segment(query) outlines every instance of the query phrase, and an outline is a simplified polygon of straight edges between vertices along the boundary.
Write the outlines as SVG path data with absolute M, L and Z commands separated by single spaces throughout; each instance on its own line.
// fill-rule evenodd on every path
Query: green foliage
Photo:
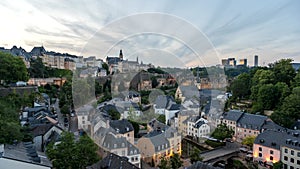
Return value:
M 150 73 L 164 74 L 166 74 L 166 72 L 159 68 L 150 68 L 146 70 Z
M 252 148 L 254 141 L 256 137 L 257 136 L 248 136 L 246 137 L 242 140 L 242 144 L 248 146 Z
M 20 141 L 24 139 L 25 136 L 27 140 L 28 138 L 29 137 L 23 134 L 27 134 L 21 131 L 25 130 L 21 128 L 19 121 L 19 112 L 21 107 L 23 106 L 32 104 L 33 97 L 37 94 L 33 93 L 29 95 L 25 95 L 22 97 L 16 94 L 11 94 L 5 97 L 1 98 L 0 99 L 0 143 L 11 143 L 15 140 Z
M 219 142 L 208 140 L 206 140 L 205 143 L 210 146 L 214 148 L 221 147 L 219 146 L 223 146 L 226 145 L 222 142 Z
M 0 80 L 3 80 L 7 83 L 21 81 L 28 81 L 29 77 L 28 78 L 28 73 L 25 65 L 21 58 L 17 57 L 14 57 L 13 55 L 6 53 L 0 52 Z
M 167 157 L 162 156 L 160 159 L 160 164 L 158 165 L 159 169 L 171 169 L 170 163 L 168 159 L 165 158 Z
M 46 153 L 49 158 L 52 162 L 54 168 L 59 168 L 63 169 L 76 168 L 82 169 L 98 161 L 99 159 L 96 152 L 97 151 L 97 147 L 89 137 L 85 135 L 80 137 L 79 141 L 75 142 L 74 136 L 73 134 L 68 132 L 64 132 L 62 135 L 61 141 L 59 144 L 55 145 L 51 143 L 47 146 Z
M 48 67 L 46 67 L 43 63 L 41 58 L 39 57 L 35 58 L 37 59 L 31 59 L 30 62 L 30 67 L 28 70 L 30 77 L 35 78 L 40 78 L 57 77 L 64 77 L 68 80 L 70 81 L 72 78 L 73 74 L 71 70 L 61 69 L 54 68 Z
M 164 123 L 165 123 L 166 119 L 164 114 L 160 114 L 157 119 L 159 122 Z
M 275 76 L 275 81 L 277 82 L 281 82 L 286 83 L 289 87 L 291 82 L 294 78 L 296 74 L 295 71 L 295 70 L 292 66 L 291 62 L 294 61 L 291 59 L 282 59 L 270 65 L 272 71 L 274 72 Z
M 223 124 L 219 124 L 212 134 L 211 136 L 216 139 L 220 140 L 224 140 L 226 138 L 232 138 L 232 137 L 234 133 L 235 132 L 231 129 L 229 129 L 225 123 L 221 123 Z
M 232 92 L 234 98 L 241 98 L 241 99 L 249 97 L 250 93 L 250 87 L 251 79 L 250 75 L 246 73 L 242 73 L 234 80 L 230 87 L 230 89 Z
M 140 124 L 138 122 L 134 121 L 128 120 L 133 126 L 134 130 L 134 134 L 136 138 L 137 137 L 139 132 L 140 127 L 139 126 Z
M 176 169 L 181 167 L 183 165 L 183 161 L 180 159 L 180 155 L 176 153 L 174 155 L 170 157 L 170 160 L 171 168 L 175 168 L 173 169 L 177 168 Z
M 283 164 L 280 160 L 279 162 L 273 163 L 273 169 L 282 169 L 283 165 Z
M 111 116 L 112 120 L 119 120 L 121 115 L 120 114 L 119 112 L 113 109 L 109 109 L 111 110 L 108 110 L 108 114 Z
M 278 124 L 288 128 L 298 119 L 300 119 L 300 87 L 295 87 L 290 95 L 285 98 L 282 105 L 280 109 L 276 111 L 271 115 L 271 119 Z
M 107 72 L 107 74 L 110 74 L 108 65 L 105 63 L 102 64 L 102 68 L 104 68 Z
M 200 156 L 200 152 L 201 152 L 198 148 L 194 147 L 190 156 L 190 160 L 192 164 L 198 161 L 202 161 L 203 159 L 204 158 Z

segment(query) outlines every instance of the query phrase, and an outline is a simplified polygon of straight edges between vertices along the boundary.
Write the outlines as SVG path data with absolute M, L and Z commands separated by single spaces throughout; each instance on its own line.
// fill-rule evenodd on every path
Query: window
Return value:
M 297 156 L 300 157 L 300 152 L 299 153 L 298 151 Z
M 284 152 L 287 153 L 288 153 L 288 149 L 285 148 Z
M 288 161 L 288 157 L 286 156 L 284 156 L 284 160 L 287 161 Z
M 270 156 L 270 160 L 273 160 L 273 156 Z
M 259 157 L 262 157 L 262 153 L 259 153 Z
M 122 151 L 122 156 L 125 156 L 125 150 Z
M 294 163 L 294 158 L 291 158 L 290 161 L 292 163 Z
M 297 160 L 297 164 L 300 165 L 300 160 Z
M 294 150 L 291 150 L 291 155 L 294 155 Z
M 117 144 L 114 144 L 114 148 L 118 147 L 117 146 Z
M 273 154 L 274 153 L 273 150 L 270 150 L 270 154 Z
M 251 130 L 249 130 L 249 133 L 251 133 Z
M 290 169 L 294 169 L 294 167 L 292 166 L 290 166 Z
M 259 151 L 262 151 L 262 147 L 259 147 Z
M 134 161 L 134 157 L 131 157 L 131 161 Z

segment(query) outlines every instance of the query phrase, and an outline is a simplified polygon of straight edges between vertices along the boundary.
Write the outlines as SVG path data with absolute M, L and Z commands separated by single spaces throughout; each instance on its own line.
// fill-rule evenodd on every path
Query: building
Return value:
M 236 62 L 235 58 L 228 58 L 228 65 L 231 66 L 235 67 L 236 66 Z
M 188 126 L 187 119 L 192 116 L 198 116 L 198 113 L 195 112 L 190 110 L 184 110 L 180 111 L 177 115 L 177 117 L 175 117 L 175 128 L 177 128 L 178 132 L 183 136 L 189 135 L 188 134 Z
M 247 59 L 240 59 L 239 61 L 239 65 L 244 66 L 246 67 L 247 65 Z
M 206 119 L 202 118 L 199 116 L 191 116 L 193 117 L 189 117 L 186 121 L 187 125 L 187 135 L 195 138 L 199 138 L 209 136 L 210 132 L 210 126 L 208 125 L 208 121 Z
M 128 163 L 128 158 L 119 156 L 115 154 L 111 153 L 109 155 L 104 158 L 100 161 L 92 165 L 87 167 L 87 169 L 122 169 L 120 168 L 127 169 L 138 169 L 140 168 L 134 165 L 129 162 Z
M 50 161 L 44 153 L 36 150 L 31 142 L 23 142 L 18 144 L 10 145 L 6 145 L 0 144 L 0 168 L 11 169 L 20 169 L 18 168 L 27 169 L 51 169 L 52 165 Z
M 283 168 L 286 169 L 295 168 L 293 169 L 299 168 L 300 164 L 300 139 L 299 135 L 300 131 L 296 130 L 282 129 L 277 130 L 266 130 L 262 133 L 257 136 L 254 142 L 253 149 L 253 160 L 259 162 L 267 164 L 265 165 L 273 166 L 274 163 L 280 161 L 283 163 Z
M 100 150 L 100 154 L 103 158 L 107 156 L 111 153 L 115 154 L 119 156 L 127 158 L 130 163 L 138 167 L 140 167 L 141 163 L 140 165 L 141 155 L 139 149 L 127 140 L 127 134 L 126 137 L 123 137 L 123 134 L 119 133 L 111 127 L 107 128 L 100 127 L 95 133 L 94 136 L 95 143 L 99 146 Z M 128 131 L 125 128 L 126 132 Z
M 115 130 L 118 136 L 119 137 L 123 137 L 127 139 L 127 141 L 128 141 L 132 144 L 134 144 L 134 129 L 131 123 L 127 120 L 125 119 L 121 119 L 123 120 L 111 120 L 109 123 L 109 127 L 110 127 Z
M 160 95 L 156 98 L 154 105 L 153 103 L 154 112 L 157 114 L 164 114 L 166 119 L 165 124 L 167 124 L 169 123 L 171 118 L 175 117 L 175 114 L 179 112 L 181 107 L 181 105 L 176 103 L 172 96 L 168 96 Z
M 171 149 L 170 144 L 168 140 L 164 135 L 162 131 L 158 131 L 157 130 L 150 132 L 139 139 L 137 143 L 137 146 L 141 153 L 141 157 L 143 160 L 144 161 L 148 163 L 154 163 L 155 166 L 160 163 L 160 160 L 162 156 L 166 157 L 170 156 L 171 152 Z
M 257 67 L 258 65 L 258 55 L 255 55 L 254 58 L 254 66 Z
M 244 113 L 237 123 L 237 132 L 235 136 L 237 141 L 240 142 L 246 137 L 251 136 L 257 136 L 260 132 L 262 130 L 263 126 L 266 122 L 267 118 L 266 116 Z
M 236 127 L 239 120 L 242 116 L 245 113 L 238 110 L 231 110 L 227 112 L 224 112 L 220 119 L 220 122 L 217 123 L 223 123 L 227 125 L 230 130 L 231 128 L 234 132 L 234 137 L 236 140 L 237 131 L 237 127 Z

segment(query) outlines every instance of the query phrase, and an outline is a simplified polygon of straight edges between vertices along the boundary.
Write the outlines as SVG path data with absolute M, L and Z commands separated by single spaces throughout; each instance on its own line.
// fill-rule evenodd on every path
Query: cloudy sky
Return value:
M 132 60 L 138 58 L 145 63 L 151 62 L 157 65 L 174 67 L 175 66 L 186 67 L 199 65 L 203 66 L 220 64 L 221 58 L 234 57 L 238 59 L 247 58 L 250 65 L 253 65 L 253 55 L 259 55 L 259 64 L 263 65 L 281 58 L 291 58 L 300 63 L 300 53 L 299 49 L 300 43 L 300 1 L 296 0 L 226 0 L 199 1 L 167 0 L 163 1 L 129 0 L 125 1 L 119 0 L 109 0 L 105 1 L 95 0 L 78 1 L 74 0 L 27 0 L 10 1 L 6 0 L 0 0 L 0 9 L 1 22 L 0 31 L 0 46 L 10 48 L 14 45 L 20 46 L 29 51 L 35 46 L 44 46 L 48 51 L 67 52 L 73 54 L 87 56 L 96 56 L 102 59 L 109 55 L 118 55 L 118 50 L 122 49 L 126 59 Z

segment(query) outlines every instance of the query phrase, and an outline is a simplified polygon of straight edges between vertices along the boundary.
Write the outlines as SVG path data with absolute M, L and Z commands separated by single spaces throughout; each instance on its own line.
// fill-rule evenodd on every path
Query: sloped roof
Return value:
M 109 125 L 119 133 L 123 134 L 129 132 L 133 131 L 134 129 L 132 125 L 128 120 L 124 119 L 120 120 L 114 120 L 110 121 Z
M 155 101 L 156 108 L 161 108 L 159 109 L 166 108 L 168 107 L 166 106 L 168 106 L 170 102 L 174 102 L 175 104 L 175 101 L 173 97 L 171 96 L 160 95 L 158 96 L 157 97 Z
M 164 149 L 166 149 L 170 147 L 169 141 L 165 137 L 163 132 L 154 130 L 155 131 L 152 131 L 142 137 L 149 138 L 153 145 L 154 145 L 156 153 L 157 151 L 161 151 L 163 149 L 158 150 L 158 146 L 160 146 L 164 145 Z
M 223 119 L 224 119 L 237 122 L 241 117 L 243 114 L 243 112 L 238 110 L 230 110 L 230 111 L 223 113 Z
M 237 124 L 238 127 L 247 128 L 249 129 L 260 130 L 263 125 L 267 119 L 267 117 L 265 116 L 252 114 L 246 113 L 244 113 L 240 119 Z
M 132 164 L 125 158 L 123 158 L 115 154 L 111 153 L 110 154 L 100 161 L 92 165 L 87 167 L 87 169 L 139 169 L 138 167 Z

